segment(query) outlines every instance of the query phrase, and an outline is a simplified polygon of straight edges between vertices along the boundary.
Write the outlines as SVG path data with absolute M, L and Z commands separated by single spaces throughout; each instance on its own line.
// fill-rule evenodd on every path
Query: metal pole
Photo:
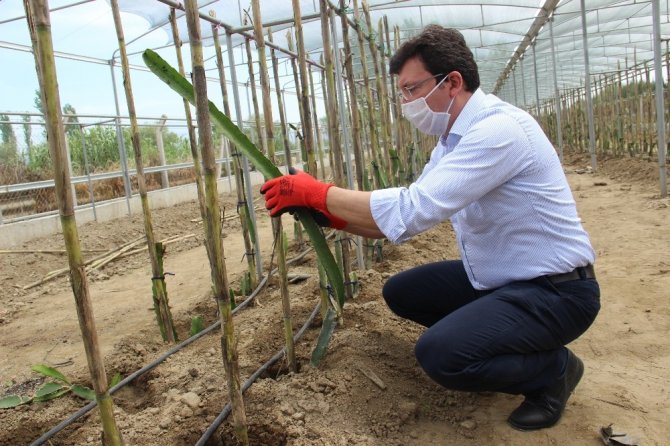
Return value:
M 525 77 L 525 73 L 523 63 L 525 59 L 525 57 L 520 60 L 521 80 L 523 99 L 523 108 L 526 109 L 526 103 L 527 105 L 526 98 L 526 94 Z
M 118 95 L 116 84 L 114 68 L 114 61 L 112 58 L 109 62 L 111 72 L 116 112 L 116 116 L 115 120 L 116 124 L 117 144 L 119 151 L 125 191 L 128 215 L 131 215 L 130 199 L 132 195 L 132 191 L 128 171 L 128 166 L 126 154 L 125 144 L 121 128 L 120 117 L 120 111 Z
M 85 138 L 84 133 L 83 126 L 79 125 L 80 132 L 82 145 L 82 151 L 84 163 L 85 171 L 87 178 L 87 182 L 89 191 L 89 195 L 92 208 L 94 216 L 94 220 L 97 222 L 98 221 L 95 203 L 93 187 L 91 179 L 90 174 L 89 166 L 87 158 L 87 152 L 85 142 Z
M 259 279 L 263 277 L 260 243 L 258 235 L 256 217 L 253 201 L 253 192 L 251 186 L 251 181 L 249 171 L 249 165 L 247 157 L 242 155 L 243 174 L 245 181 L 246 197 L 248 210 L 253 225 L 257 235 L 254 241 L 255 249 L 256 253 L 255 257 L 257 276 Z M 235 63 L 231 33 L 226 30 L 226 41 L 228 50 L 229 62 L 231 69 L 231 79 L 237 123 L 241 129 L 243 124 L 238 87 L 237 76 L 235 67 Z
M 516 80 L 516 69 L 512 71 L 513 87 L 514 93 L 514 97 L 515 105 L 518 106 L 519 104 L 517 89 Z
M 532 49 L 533 60 L 535 91 L 536 96 L 537 118 L 539 122 L 540 116 L 540 102 L 538 80 L 538 76 L 536 58 L 536 54 L 535 47 L 536 43 L 534 42 L 531 47 Z
M 589 137 L 589 149 L 591 157 L 591 165 L 593 173 L 597 172 L 597 163 L 595 149 L 595 140 L 596 142 L 593 111 L 593 107 L 591 93 L 591 87 L 589 61 L 588 48 L 588 43 L 586 23 L 585 0 L 580 0 L 581 8 L 581 13 L 582 31 L 585 67 L 585 94 L 587 109 L 587 113 Z
M 553 26 L 554 17 L 553 19 L 553 15 L 549 21 L 550 39 L 554 85 L 556 105 L 556 116 L 557 134 L 558 152 L 561 163 L 563 162 L 563 137 L 562 133 L 561 110 L 560 92 L 558 88 L 557 71 L 557 65 L 554 41 Z
M 666 131 L 664 93 L 663 88 L 663 78 L 661 56 L 660 10 L 659 0 L 652 0 L 653 30 L 654 63 L 655 73 L 655 83 L 656 89 L 655 93 L 656 99 L 657 133 L 657 139 L 659 170 L 660 194 L 662 198 L 668 196 L 667 185 L 666 149 L 666 138 L 665 133 Z

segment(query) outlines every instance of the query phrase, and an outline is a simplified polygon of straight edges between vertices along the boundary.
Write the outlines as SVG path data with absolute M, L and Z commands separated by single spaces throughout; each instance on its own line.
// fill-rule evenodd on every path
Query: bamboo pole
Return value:
M 251 93 L 252 102 L 255 118 L 255 125 L 257 140 L 260 144 L 262 153 L 268 155 L 268 142 L 265 135 L 262 130 L 261 118 L 257 95 L 253 59 L 253 55 L 252 55 L 250 39 L 245 38 L 245 46 L 247 58 L 249 77 L 249 86 Z
M 303 129 L 303 134 L 306 150 L 308 170 L 315 178 L 317 174 L 317 167 L 314 153 L 313 124 L 310 112 L 310 105 L 308 79 L 307 55 L 304 42 L 301 15 L 300 0 L 292 0 L 292 4 L 294 13 L 294 22 L 300 80 L 301 93 L 300 94 L 304 114 Z
M 293 333 L 287 275 L 286 254 L 284 247 L 285 237 L 282 225 L 281 215 L 272 219 L 275 236 L 275 247 L 277 255 L 277 261 L 279 272 L 280 292 L 282 304 L 284 331 L 287 359 L 291 371 L 297 372 L 297 367 L 293 339 Z M 277 161 L 275 155 L 272 106 L 264 37 L 259 0 L 252 0 L 254 35 L 257 45 L 260 68 L 260 79 L 262 92 L 263 106 L 266 125 L 266 133 L 268 144 L 268 153 L 270 161 L 276 165 Z
M 254 210 L 250 211 L 245 192 L 244 178 L 240 152 L 235 145 L 230 144 L 230 153 L 233 158 L 233 164 L 235 171 L 235 178 L 237 202 L 237 213 L 240 221 L 245 249 L 245 256 L 247 260 L 247 265 L 251 288 L 256 288 L 258 284 L 258 277 L 255 265 L 255 253 L 253 243 L 256 233 L 253 221 L 250 217 L 250 212 L 254 212 Z M 225 116 L 232 116 L 228 98 L 228 94 L 222 52 L 219 40 L 218 26 L 212 24 L 212 34 L 215 48 L 216 58 L 224 109 Z
M 382 158 L 379 160 L 382 165 L 382 170 L 386 172 L 387 178 L 391 178 L 391 165 L 388 148 L 391 148 L 390 135 L 390 129 L 387 124 L 390 122 L 388 115 L 387 99 L 384 93 L 385 90 L 382 81 L 379 65 L 379 57 L 377 45 L 375 43 L 376 39 L 373 36 L 374 29 L 371 22 L 371 19 L 367 2 L 363 0 L 362 5 L 363 11 L 368 32 L 368 45 L 370 49 L 374 71 L 377 99 L 379 106 L 379 119 L 374 122 L 381 122 L 381 127 L 382 145 L 385 149 L 381 151 Z
M 195 176 L 198 201 L 201 217 L 205 219 L 204 187 L 202 177 L 202 171 L 200 157 L 198 151 L 195 130 L 192 121 L 190 106 L 187 100 L 183 99 L 184 110 L 192 158 L 193 158 Z M 170 20 L 174 43 L 178 64 L 178 69 L 181 75 L 185 77 L 185 72 L 181 48 L 183 44 L 180 37 L 176 21 L 176 9 L 170 8 Z
M 335 162 L 333 158 L 332 141 L 330 138 L 331 129 L 329 125 L 330 123 L 329 118 L 330 117 L 326 116 L 326 125 L 329 138 L 328 144 L 329 150 L 328 149 L 329 164 L 331 168 L 331 173 L 335 166 Z M 321 71 L 320 76 L 321 89 L 323 96 L 324 108 L 328 111 L 328 90 L 326 82 L 326 75 Z M 320 65 L 325 66 L 324 58 L 322 53 L 320 60 Z
M 304 134 L 304 131 L 306 124 L 304 116 L 305 111 L 303 108 L 303 102 L 300 96 L 299 97 L 301 90 L 298 67 L 295 58 L 291 57 L 290 59 L 294 81 L 296 93 L 298 97 L 298 105 L 301 124 Z M 308 167 L 305 169 L 306 157 L 303 138 L 301 133 L 300 138 L 301 142 L 300 159 L 299 163 L 304 167 L 302 168 L 316 177 L 316 172 L 310 172 Z M 288 49 L 292 52 L 294 51 L 293 39 L 291 31 L 287 31 L 286 36 Z
M 113 403 L 109 393 L 107 378 L 99 343 L 80 245 L 74 210 L 74 198 L 72 194 L 72 185 L 68 166 L 62 117 L 49 14 L 49 6 L 47 0 L 31 0 L 24 3 L 26 14 L 34 32 L 34 51 L 45 115 L 49 148 L 54 165 L 54 177 L 61 224 L 70 268 L 70 278 L 81 332 L 92 382 L 103 428 L 102 442 L 104 445 L 115 446 L 124 444 L 114 418 Z
M 275 50 L 271 47 L 270 51 L 274 83 L 280 119 L 280 128 L 284 150 L 285 162 L 288 167 L 292 167 L 292 163 L 290 151 L 290 146 L 287 129 L 286 119 L 284 111 L 284 105 L 281 92 L 281 86 L 279 80 L 278 65 L 278 61 Z M 268 28 L 267 34 L 269 43 L 273 43 L 273 36 L 271 28 Z
M 344 56 L 346 76 L 348 85 L 350 109 L 352 125 L 352 139 L 356 172 L 356 181 L 359 190 L 364 190 L 363 177 L 364 163 L 361 146 L 360 125 L 360 116 L 356 93 L 355 75 L 353 69 L 353 55 L 349 39 L 349 25 L 348 18 L 344 10 L 346 6 L 345 0 L 340 0 L 340 13 L 342 32 L 342 37 L 345 55 Z
M 208 107 L 207 88 L 197 4 L 197 0 L 186 0 L 186 16 L 191 50 L 192 72 L 196 103 L 196 112 L 200 145 L 202 154 L 205 179 L 207 218 L 206 223 L 207 242 L 209 245 L 209 256 L 214 293 L 218 306 L 221 323 L 221 348 L 229 396 L 232 406 L 233 428 L 238 441 L 245 445 L 249 444 L 245 409 L 240 386 L 240 381 L 237 346 L 230 303 L 229 285 L 226 270 L 221 230 L 220 208 L 218 198 L 216 166 Z
M 370 85 L 367 58 L 365 50 L 364 39 L 360 24 L 360 13 L 357 0 L 353 0 L 354 10 L 354 20 L 357 25 L 356 29 L 361 61 L 366 101 L 367 114 L 366 118 L 368 122 L 368 135 L 373 159 L 371 163 L 374 171 L 375 189 L 385 188 L 387 185 L 381 175 L 380 168 L 381 157 L 380 153 L 378 132 L 373 117 L 375 105 L 374 104 Z
M 383 65 L 384 71 L 388 76 L 388 81 L 391 86 L 391 90 L 389 99 L 391 108 L 395 132 L 395 146 L 397 151 L 396 155 L 399 163 L 398 175 L 399 181 L 402 185 L 406 181 L 405 172 L 406 149 L 403 128 L 400 117 L 402 116 L 400 103 L 397 92 L 396 83 L 394 77 L 387 72 L 386 65 L 391 59 L 387 57 L 386 61 Z M 385 38 L 387 51 L 391 51 L 391 46 L 390 31 L 386 14 L 384 17 L 384 24 Z M 399 30 L 396 26 L 394 29 L 394 45 L 397 45 L 399 38 Z
M 342 149 L 340 137 L 339 122 L 337 115 L 334 111 L 338 109 L 334 70 L 340 70 L 334 64 L 331 42 L 331 35 L 329 15 L 327 0 L 320 0 L 321 25 L 323 46 L 323 51 L 325 66 L 324 73 L 327 89 L 326 93 L 327 107 L 331 112 L 327 114 L 329 125 L 330 150 L 333 155 L 334 165 L 331 166 L 336 185 L 343 188 L 347 187 L 344 175 L 344 169 L 342 159 Z M 345 292 L 347 298 L 351 298 L 353 293 L 349 278 L 351 270 L 350 254 L 348 238 L 342 236 L 341 231 L 336 238 L 336 243 L 339 244 L 338 250 L 341 249 L 342 255 L 342 268 L 345 281 Z M 336 46 L 336 41 L 332 43 Z
M 313 126 L 317 147 L 322 179 L 324 180 L 328 177 L 324 157 L 324 147 L 317 115 L 316 100 L 316 94 L 314 85 L 313 73 L 312 69 L 308 66 L 308 76 L 310 92 L 311 107 Z
M 284 111 L 284 104 L 282 96 L 281 86 L 279 81 L 278 62 L 274 48 L 271 47 L 270 51 L 272 64 L 274 84 L 279 112 L 282 137 L 284 147 L 285 163 L 290 168 L 292 167 L 292 163 L 289 139 L 288 140 L 288 135 L 286 119 Z M 302 229 L 299 221 L 294 221 L 294 229 L 295 239 L 298 250 L 302 250 L 304 245 Z M 268 40 L 271 44 L 273 40 L 271 28 L 268 28 Z
M 124 82 L 123 82 L 131 125 L 131 138 L 135 157 L 136 169 L 136 175 L 143 212 L 145 232 L 152 271 L 152 284 L 154 305 L 158 318 L 159 327 L 164 340 L 173 343 L 177 340 L 176 329 L 171 322 L 172 318 L 166 291 L 164 277 L 161 273 L 156 246 L 150 207 L 147 194 L 146 182 L 143 169 L 143 159 L 141 151 L 139 130 L 132 89 L 129 67 L 125 45 L 125 39 L 117 0 L 110 0 L 118 39 Z

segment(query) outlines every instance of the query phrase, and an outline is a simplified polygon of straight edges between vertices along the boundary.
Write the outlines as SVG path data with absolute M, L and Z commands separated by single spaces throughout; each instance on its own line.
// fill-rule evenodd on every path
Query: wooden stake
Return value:
M 47 138 L 50 152 L 54 165 L 54 175 L 57 201 L 70 270 L 71 283 L 89 370 L 103 426 L 102 442 L 106 445 L 113 446 L 122 445 L 123 441 L 113 414 L 113 403 L 108 391 L 108 384 L 102 355 L 100 350 L 96 326 L 81 251 L 74 210 L 74 198 L 72 194 L 72 185 L 68 165 L 57 77 L 51 32 L 48 1 L 44 0 L 32 0 L 23 3 L 29 20 L 34 26 L 34 53 L 47 125 Z
M 206 225 L 208 249 L 214 293 L 218 306 L 221 323 L 221 344 L 223 361 L 232 409 L 233 427 L 238 441 L 245 445 L 249 444 L 245 409 L 241 391 L 237 346 L 230 303 L 229 285 L 226 270 L 221 230 L 220 208 L 218 198 L 215 158 L 208 107 L 207 88 L 200 29 L 197 0 L 186 0 L 185 5 L 191 52 L 193 80 L 195 94 L 199 141 L 202 155 L 205 178 L 206 202 L 207 214 Z
M 192 120 L 190 105 L 186 99 L 183 99 L 183 103 L 191 153 L 194 165 L 194 171 L 196 179 L 196 186 L 201 217 L 205 218 L 204 187 L 202 177 L 202 173 L 201 162 L 197 147 L 196 135 Z M 181 48 L 183 44 L 180 37 L 176 21 L 176 12 L 174 8 L 170 8 L 170 20 L 174 43 L 178 64 L 178 69 L 181 75 L 185 77 L 185 72 Z
M 297 366 L 294 348 L 292 322 L 288 285 L 286 259 L 286 253 L 284 249 L 285 237 L 280 216 L 272 218 L 275 237 L 275 249 L 279 273 L 280 291 L 283 315 L 284 333 L 288 363 L 291 371 L 297 372 Z M 257 44 L 260 68 L 260 79 L 263 98 L 263 106 L 266 125 L 266 134 L 268 142 L 268 152 L 270 161 L 276 165 L 277 163 L 275 154 L 272 107 L 265 47 L 265 42 L 259 0 L 251 0 L 254 25 L 254 35 Z
M 156 250 L 151 211 L 147 194 L 146 182 L 143 169 L 143 158 L 140 145 L 140 136 L 132 89 L 129 66 L 125 45 L 125 39 L 117 0 L 110 0 L 118 39 L 123 75 L 123 83 L 131 125 L 131 138 L 135 159 L 136 175 L 143 213 L 145 232 L 152 272 L 152 289 L 156 292 L 155 301 L 158 306 L 156 313 L 160 316 L 158 322 L 160 330 L 164 340 L 173 343 L 177 340 L 176 329 L 171 323 L 172 318 L 166 294 L 166 286 L 161 274 Z
M 255 255 L 252 237 L 256 232 L 250 212 L 249 208 L 246 197 L 241 157 L 242 156 L 237 147 L 231 144 L 230 149 L 231 156 L 233 157 L 233 167 L 235 172 L 236 195 L 238 200 L 237 207 L 237 217 L 240 221 L 245 249 L 245 256 L 247 260 L 247 267 L 250 278 L 250 284 L 252 288 L 256 288 L 258 284 L 258 277 L 255 266 Z M 219 40 L 218 27 L 213 24 L 212 28 L 217 64 L 225 114 L 230 117 L 232 116 L 228 99 L 228 94 L 222 52 Z
M 268 153 L 267 145 L 268 143 L 265 134 L 262 130 L 263 123 L 261 122 L 261 118 L 256 88 L 254 64 L 250 41 L 252 39 L 245 38 L 245 46 L 247 58 L 249 77 L 248 85 L 251 91 L 251 95 L 255 121 L 254 123 L 256 131 L 256 138 L 261 150 L 264 154 Z
M 294 25 L 295 29 L 301 90 L 300 95 L 304 115 L 303 118 L 303 137 L 305 142 L 308 170 L 313 176 L 317 176 L 317 167 L 314 154 L 313 125 L 310 110 L 310 103 L 308 81 L 307 53 L 306 53 L 303 35 L 300 0 L 292 0 L 292 5 L 294 13 Z

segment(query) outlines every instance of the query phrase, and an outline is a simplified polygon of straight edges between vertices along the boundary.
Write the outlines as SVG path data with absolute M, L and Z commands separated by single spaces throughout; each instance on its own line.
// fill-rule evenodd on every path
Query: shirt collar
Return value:
M 479 87 L 468 100 L 459 114 L 448 135 L 455 135 L 462 136 L 468 129 L 477 113 L 483 106 L 486 96 L 484 92 Z

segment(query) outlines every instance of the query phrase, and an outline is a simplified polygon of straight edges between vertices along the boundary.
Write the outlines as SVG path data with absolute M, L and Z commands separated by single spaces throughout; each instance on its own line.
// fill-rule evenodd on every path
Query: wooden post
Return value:
M 379 119 L 374 120 L 381 123 L 382 146 L 385 150 L 381 150 L 382 157 L 379 161 L 381 165 L 381 169 L 386 173 L 388 179 L 391 175 L 391 162 L 388 148 L 392 147 L 391 142 L 388 111 L 387 100 L 381 74 L 380 74 L 378 49 L 376 43 L 377 39 L 373 35 L 374 29 L 372 25 L 368 6 L 366 1 L 362 0 L 362 5 L 368 32 L 368 44 L 372 60 L 375 78 L 375 83 L 377 92 L 377 102 L 379 105 Z
M 268 142 L 265 134 L 262 130 L 262 124 L 257 95 L 253 59 L 251 48 L 250 39 L 245 38 L 245 46 L 247 58 L 249 77 L 249 82 L 255 119 L 255 125 L 257 141 L 261 147 L 262 152 L 267 155 L 268 153 Z
M 305 47 L 303 34 L 300 1 L 298 0 L 292 0 L 294 16 L 294 24 L 297 50 L 301 92 L 300 97 L 304 114 L 303 129 L 303 137 L 305 142 L 308 170 L 313 176 L 317 176 L 317 168 L 314 150 L 313 125 L 317 125 L 312 120 L 310 112 L 310 103 L 308 78 L 307 53 Z
M 124 444 L 113 414 L 113 403 L 108 391 L 108 384 L 102 354 L 100 348 L 79 239 L 74 210 L 74 198 L 72 193 L 70 172 L 67 166 L 66 148 L 53 46 L 48 2 L 44 0 L 24 1 L 24 6 L 31 31 L 38 80 L 45 113 L 49 149 L 54 165 L 54 176 L 58 206 L 70 271 L 70 281 L 74 296 L 77 313 L 89 370 L 103 427 L 102 444 L 110 446 L 116 446 Z
M 247 264 L 251 288 L 254 289 L 258 284 L 258 277 L 255 266 L 255 255 L 252 234 L 255 234 L 255 229 L 253 221 L 250 217 L 250 210 L 246 199 L 244 179 L 240 152 L 234 145 L 229 144 L 229 152 L 233 159 L 233 167 L 235 171 L 235 178 L 237 202 L 237 211 L 239 215 L 245 249 L 245 256 L 247 260 Z M 214 41 L 217 65 L 224 109 L 226 116 L 232 117 L 229 103 L 224 66 L 221 48 L 219 40 L 218 27 L 212 24 L 212 34 Z M 231 176 L 231 171 L 227 173 Z
M 364 190 L 363 177 L 364 163 L 361 146 L 360 125 L 360 116 L 356 94 L 356 90 L 355 77 L 353 69 L 353 55 L 349 39 L 349 26 L 347 14 L 344 10 L 346 6 L 345 0 L 340 0 L 340 14 L 342 30 L 342 36 L 344 47 L 344 56 L 346 76 L 348 87 L 352 126 L 352 139 L 353 143 L 354 159 L 356 170 L 356 182 L 359 190 Z
M 283 230 L 281 216 L 272 219 L 275 236 L 275 247 L 279 272 L 280 292 L 282 303 L 284 331 L 287 359 L 290 371 L 297 372 L 297 366 L 294 348 L 292 322 L 287 276 L 286 253 L 284 246 L 285 235 Z M 257 44 L 260 68 L 260 78 L 262 93 L 264 114 L 266 125 L 266 133 L 269 159 L 273 164 L 277 164 L 275 153 L 272 106 L 264 37 L 259 0 L 252 0 L 252 5 L 254 28 L 254 36 Z
M 173 343 L 177 340 L 177 333 L 172 321 L 171 313 L 167 297 L 164 277 L 160 272 L 158 257 L 156 250 L 151 211 L 147 194 L 146 182 L 143 167 L 143 159 L 140 144 L 140 138 L 134 101 L 128 60 L 126 51 L 124 34 L 117 0 L 110 0 L 118 39 L 123 75 L 123 81 L 127 104 L 131 125 L 131 139 L 135 157 L 137 182 L 142 205 L 147 246 L 152 270 L 152 283 L 154 306 L 159 317 L 158 322 L 163 339 Z
M 373 177 L 375 180 L 375 189 L 385 188 L 387 185 L 384 178 L 381 174 L 383 170 L 380 165 L 382 158 L 380 153 L 378 132 L 374 117 L 374 109 L 376 108 L 373 101 L 369 78 L 368 65 L 365 49 L 363 33 L 360 26 L 361 22 L 359 9 L 357 0 L 353 0 L 355 22 L 361 61 L 363 78 L 366 97 L 367 115 L 365 118 L 368 122 L 368 132 L 372 154 L 372 159 Z
M 327 110 L 332 111 L 327 114 L 329 125 L 330 150 L 333 155 L 334 165 L 330 166 L 333 172 L 336 186 L 347 188 L 344 176 L 344 168 L 342 160 L 342 149 L 339 130 L 339 121 L 337 115 L 334 111 L 338 109 L 334 70 L 341 68 L 334 65 L 331 43 L 330 21 L 327 0 L 320 0 L 321 25 L 323 46 L 323 52 L 325 64 L 324 77 L 325 75 L 327 89 L 326 93 L 327 101 Z M 340 232 L 337 237 L 337 242 L 341 245 L 342 259 L 342 267 L 345 280 L 345 291 L 347 298 L 351 298 L 353 293 L 349 278 L 351 270 L 350 253 L 348 238 L 343 238 Z M 336 46 L 336 41 L 332 43 Z
M 186 99 L 183 99 L 184 110 L 188 134 L 190 148 L 193 161 L 196 186 L 198 198 L 198 202 L 201 216 L 204 222 L 205 214 L 204 189 L 200 156 L 198 152 L 195 130 L 192 120 L 190 105 Z M 178 69 L 181 75 L 185 77 L 184 63 L 181 49 L 183 42 L 181 41 L 176 21 L 176 12 L 174 8 L 170 9 L 170 20 L 174 43 L 178 64 Z
M 203 161 L 205 181 L 207 216 L 205 223 L 214 294 L 217 301 L 221 323 L 221 346 L 229 398 L 232 406 L 233 428 L 239 442 L 245 445 L 249 445 L 246 416 L 240 383 L 237 346 L 233 322 L 221 229 L 222 224 L 218 199 L 216 168 L 208 106 L 207 89 L 198 12 L 197 0 L 186 0 L 185 6 L 191 51 L 192 73 L 195 95 L 199 140 Z

